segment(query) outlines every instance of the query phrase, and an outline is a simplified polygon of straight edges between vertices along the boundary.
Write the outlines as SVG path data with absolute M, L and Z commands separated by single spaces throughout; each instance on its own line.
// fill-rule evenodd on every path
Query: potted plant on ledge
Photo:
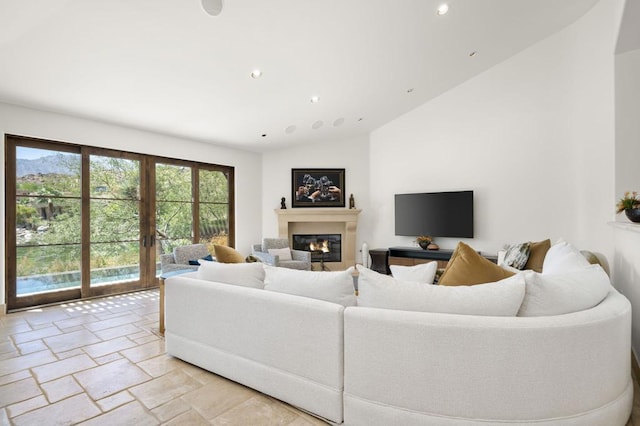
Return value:
M 630 192 L 631 191 L 626 191 L 623 198 L 620 199 L 616 205 L 616 213 L 620 213 L 624 211 L 628 219 L 633 222 L 640 222 L 640 198 L 638 198 L 638 194 L 636 191 Z

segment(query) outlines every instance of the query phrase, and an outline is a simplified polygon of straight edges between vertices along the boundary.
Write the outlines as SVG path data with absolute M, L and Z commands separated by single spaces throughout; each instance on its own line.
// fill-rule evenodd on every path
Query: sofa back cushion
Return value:
M 518 316 L 544 316 L 565 314 L 592 308 L 601 302 L 612 289 L 609 278 L 600 265 L 590 265 L 578 270 L 554 273 L 537 273 L 533 271 L 527 271 L 523 273 L 525 278 L 526 286 L 526 293 L 521 307 Z
M 264 286 L 265 273 L 261 263 L 223 263 L 200 260 L 200 266 L 196 274 L 197 279 L 235 285 L 262 289 Z
M 525 280 L 521 273 L 497 282 L 470 286 L 452 286 L 427 285 L 418 282 L 404 281 L 387 276 L 361 266 L 357 265 L 359 273 L 358 282 L 358 306 L 411 311 L 441 313 L 494 316 L 516 316 L 525 294 Z
M 459 285 L 470 285 L 484 283 L 495 282 L 514 275 L 514 273 L 506 270 L 483 257 L 469 246 L 463 242 L 459 242 L 450 259 L 445 270 L 439 280 L 440 285 L 454 286 Z
M 345 306 L 356 306 L 356 300 L 353 281 L 353 274 L 354 268 L 350 267 L 345 271 L 340 271 L 336 272 L 330 271 L 311 271 L 297 270 L 272 266 L 263 264 L 265 272 L 265 290 L 273 291 L 323 300 L 339 304 Z

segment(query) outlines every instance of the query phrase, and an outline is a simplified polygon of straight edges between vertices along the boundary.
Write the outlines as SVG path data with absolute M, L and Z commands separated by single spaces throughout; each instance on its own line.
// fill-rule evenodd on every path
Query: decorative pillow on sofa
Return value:
M 493 282 L 512 276 L 514 273 L 506 270 L 483 257 L 465 243 L 459 242 L 450 259 L 445 270 L 439 280 L 439 284 L 451 286 L 460 285 L 469 285 Z
M 525 279 L 521 273 L 497 282 L 467 286 L 444 286 L 432 285 L 426 286 L 420 282 L 402 281 L 357 265 L 359 273 L 358 282 L 359 294 L 357 299 L 358 306 L 413 311 L 439 313 L 494 316 L 515 316 L 518 312 L 525 294 Z
M 261 263 L 247 263 L 237 264 L 213 262 L 201 260 L 200 265 L 196 274 L 196 278 L 203 280 L 235 285 L 263 289 L 264 285 L 265 274 L 264 269 Z
M 201 258 L 202 259 L 190 260 L 188 261 L 189 265 L 193 265 L 195 266 L 200 265 L 199 260 L 203 260 L 211 262 L 215 261 L 212 256 L 211 254 L 210 254 L 206 256 Z
M 412 266 L 392 265 L 389 266 L 393 277 L 399 280 L 410 281 L 414 281 L 422 283 L 433 284 L 437 268 L 437 263 L 436 261 L 425 263 Z
M 543 264 L 542 273 L 562 273 L 574 270 L 582 269 L 590 265 L 586 258 L 582 255 L 578 249 L 566 241 L 560 240 L 547 251 Z
M 282 261 L 288 261 L 292 260 L 291 250 L 287 247 L 286 248 L 274 249 L 268 249 L 268 251 L 269 255 L 274 256 L 279 256 L 279 260 Z
M 265 271 L 265 290 L 273 291 L 312 298 L 323 300 L 338 304 L 345 306 L 356 306 L 356 301 L 353 280 L 354 267 L 350 267 L 345 271 L 304 271 L 278 267 L 262 264 Z
M 531 270 L 538 272 L 542 272 L 543 263 L 545 258 L 546 254 L 551 246 L 551 243 L 549 239 L 545 239 L 547 240 L 536 242 L 530 242 L 530 254 L 524 269 Z
M 524 269 L 526 265 L 529 258 L 530 252 L 530 242 L 523 242 L 525 243 L 514 244 L 509 247 L 506 252 L 504 260 L 504 264 L 514 268 L 520 270 Z
M 243 255 L 233 248 L 226 246 L 214 245 L 214 250 L 215 256 L 217 261 L 223 263 L 244 263 L 245 259 Z
M 533 271 L 526 271 L 524 275 L 526 284 L 526 293 L 521 307 L 518 316 L 534 316 L 557 315 L 580 311 L 594 307 L 605 298 L 611 289 L 609 277 L 600 265 L 591 265 L 578 270 L 552 274 L 546 273 L 537 273 Z

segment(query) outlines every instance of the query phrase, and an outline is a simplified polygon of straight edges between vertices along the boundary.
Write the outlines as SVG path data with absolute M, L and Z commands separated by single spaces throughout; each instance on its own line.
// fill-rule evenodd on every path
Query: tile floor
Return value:
M 61 305 L 0 316 L 0 425 L 62 425 L 66 424 L 101 425 L 283 425 L 298 426 L 327 424 L 284 403 L 164 354 L 164 341 L 158 334 L 158 289 Z M 636 379 L 634 386 L 635 393 L 633 413 L 626 426 L 640 426 L 640 390 Z
M 292 426 L 321 425 L 325 423 L 282 402 L 166 355 L 163 340 L 158 334 L 158 289 L 67 304 L 0 316 L 0 425 L 63 425 L 67 424 L 112 425 L 288 425 Z

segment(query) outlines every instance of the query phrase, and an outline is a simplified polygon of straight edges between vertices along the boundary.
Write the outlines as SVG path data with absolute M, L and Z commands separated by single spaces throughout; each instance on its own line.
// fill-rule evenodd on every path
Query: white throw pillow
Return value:
M 353 279 L 353 274 L 354 268 L 351 267 L 345 271 L 329 271 L 325 272 L 319 271 L 306 271 L 263 265 L 265 272 L 265 284 L 264 288 L 267 290 L 312 298 L 323 300 L 347 306 L 356 306 L 356 300 Z
M 429 284 L 433 284 L 437 268 L 437 262 L 435 261 L 413 266 L 391 265 L 389 266 L 393 277 L 400 280 L 409 281 L 415 281 Z
M 439 313 L 494 316 L 516 316 L 525 294 L 525 280 L 521 273 L 493 283 L 479 284 L 468 286 L 443 286 L 433 285 L 425 286 L 423 283 L 399 280 L 357 265 L 359 273 L 358 282 L 359 293 L 358 298 L 358 306 L 413 311 Z
M 550 273 L 552 274 L 566 272 L 581 269 L 590 265 L 586 258 L 582 255 L 578 249 L 566 241 L 561 240 L 550 247 L 545 256 L 543 263 L 542 273 Z
M 212 262 L 203 260 L 199 260 L 200 265 L 196 274 L 196 278 L 204 280 L 247 287 L 257 288 L 261 289 L 264 288 L 264 283 L 265 273 L 261 263 L 226 263 Z
M 538 273 L 529 270 L 524 273 L 526 284 L 526 294 L 518 316 L 534 316 L 557 315 L 580 311 L 594 307 L 604 299 L 611 289 L 610 280 L 605 271 L 598 265 L 591 265 L 581 269 L 556 274 Z
M 279 256 L 279 260 L 282 261 L 287 261 L 292 260 L 291 250 L 287 247 L 286 248 L 276 249 L 268 249 L 268 253 L 273 256 Z

